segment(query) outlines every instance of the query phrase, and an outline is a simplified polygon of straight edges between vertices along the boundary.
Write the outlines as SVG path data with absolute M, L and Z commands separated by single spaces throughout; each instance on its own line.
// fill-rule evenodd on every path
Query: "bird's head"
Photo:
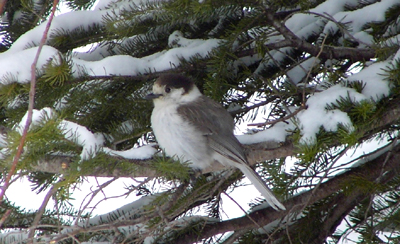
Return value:
M 151 99 L 154 101 L 155 105 L 160 104 L 181 104 L 188 103 L 193 101 L 197 98 L 202 95 L 196 85 L 188 78 L 182 75 L 176 74 L 166 74 L 159 77 L 156 81 L 153 86 L 153 92 L 147 95 L 145 99 Z

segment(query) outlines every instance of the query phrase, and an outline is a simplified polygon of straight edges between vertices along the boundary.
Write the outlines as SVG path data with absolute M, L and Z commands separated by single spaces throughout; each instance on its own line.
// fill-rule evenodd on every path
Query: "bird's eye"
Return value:
M 166 93 L 168 93 L 172 90 L 171 89 L 170 87 L 166 87 L 165 90 Z

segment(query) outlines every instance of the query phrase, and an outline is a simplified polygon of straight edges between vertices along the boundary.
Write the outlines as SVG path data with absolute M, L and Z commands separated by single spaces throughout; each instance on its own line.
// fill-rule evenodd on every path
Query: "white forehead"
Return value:
M 176 88 L 170 87 L 171 91 L 168 93 L 165 91 L 166 85 L 155 82 L 153 86 L 153 93 L 156 94 L 161 94 L 163 95 L 156 99 L 157 100 L 161 100 L 167 102 L 172 102 L 181 104 L 183 103 L 187 103 L 193 101 L 202 95 L 197 86 L 193 86 L 189 91 L 190 92 L 185 92 L 184 88 Z
M 165 89 L 165 86 L 160 85 L 159 83 L 155 82 L 153 85 L 153 93 L 158 94 L 162 94 Z

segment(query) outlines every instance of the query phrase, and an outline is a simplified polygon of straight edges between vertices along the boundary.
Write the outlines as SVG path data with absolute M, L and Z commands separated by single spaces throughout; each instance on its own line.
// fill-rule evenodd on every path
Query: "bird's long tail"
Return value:
M 240 164 L 240 166 L 236 165 L 242 172 L 251 182 L 256 188 L 265 198 L 267 202 L 270 206 L 276 210 L 286 210 L 285 206 L 277 199 L 265 183 L 261 178 L 251 167 L 246 164 Z

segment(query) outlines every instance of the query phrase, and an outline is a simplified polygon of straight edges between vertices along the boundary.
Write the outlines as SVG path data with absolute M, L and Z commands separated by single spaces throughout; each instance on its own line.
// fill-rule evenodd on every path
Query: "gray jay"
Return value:
M 202 94 L 194 83 L 186 77 L 178 74 L 167 74 L 159 77 L 153 85 L 153 92 L 147 95 L 146 99 L 153 99 L 154 107 L 151 117 L 152 128 L 159 145 L 169 157 L 177 157 L 183 161 L 189 161 L 192 168 L 202 170 L 217 162 L 229 167 L 235 167 L 241 170 L 242 172 L 265 198 L 269 205 L 278 210 L 285 210 L 285 207 L 280 203 L 257 173 L 249 166 L 244 152 L 241 145 L 233 133 L 234 127 L 234 121 L 230 114 L 219 104 Z

